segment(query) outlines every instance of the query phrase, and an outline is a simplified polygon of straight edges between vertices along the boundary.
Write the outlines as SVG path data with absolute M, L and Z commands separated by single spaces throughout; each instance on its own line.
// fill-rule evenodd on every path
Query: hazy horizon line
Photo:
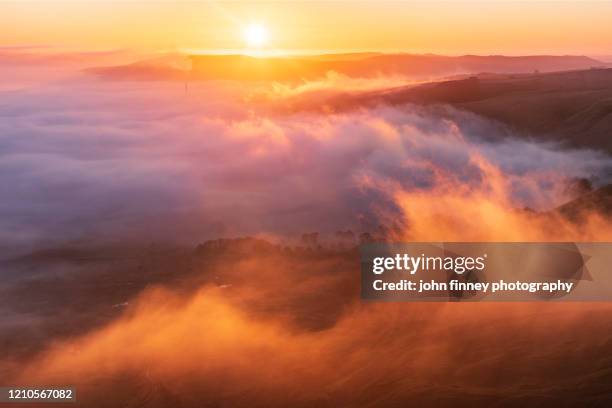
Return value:
M 391 55 L 398 54 L 423 56 L 427 55 L 448 57 L 479 56 L 527 57 L 540 56 L 585 57 L 595 59 L 612 59 L 612 54 L 598 54 L 575 52 L 565 52 L 561 53 L 547 52 L 486 52 L 466 51 L 458 53 L 454 52 L 445 52 L 441 50 L 431 50 L 371 49 L 366 48 L 346 49 L 257 49 L 235 48 L 218 48 L 214 49 L 206 48 L 182 47 L 174 49 L 170 48 L 148 49 L 131 48 L 71 47 L 49 44 L 0 44 L 0 52 L 5 51 L 18 53 L 23 52 L 31 52 L 55 54 L 65 53 L 74 54 L 108 54 L 117 53 L 158 54 L 164 55 L 173 54 L 196 55 L 239 55 L 269 57 L 284 56 L 311 56 L 365 54 Z

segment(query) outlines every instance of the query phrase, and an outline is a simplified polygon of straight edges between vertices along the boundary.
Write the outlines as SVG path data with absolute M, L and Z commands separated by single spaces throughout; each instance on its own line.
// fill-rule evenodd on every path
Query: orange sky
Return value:
M 612 55 L 612 2 L 565 1 L 561 2 L 539 1 L 502 2 L 493 0 L 476 2 L 455 1 L 437 2 L 365 2 L 361 1 L 325 2 L 314 1 L 236 2 L 179 1 L 161 0 L 154 1 L 78 0 L 60 2 L 53 0 L 0 1 L 0 45 L 55 45 L 86 49 L 133 48 L 151 50 L 167 50 L 188 49 L 218 51 L 244 49 L 243 28 L 251 22 L 265 24 L 269 32 L 268 50 L 281 49 L 295 52 L 368 50 L 422 52 L 453 54 L 476 53 L 522 54 L 549 53 L 553 54 L 574 53 L 594 55 Z

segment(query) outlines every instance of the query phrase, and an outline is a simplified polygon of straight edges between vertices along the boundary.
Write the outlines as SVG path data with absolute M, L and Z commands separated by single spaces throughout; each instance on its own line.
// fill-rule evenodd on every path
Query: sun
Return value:
M 256 23 L 252 23 L 245 27 L 243 31 L 244 40 L 249 47 L 261 47 L 265 45 L 268 40 L 268 33 L 267 29 L 264 25 Z

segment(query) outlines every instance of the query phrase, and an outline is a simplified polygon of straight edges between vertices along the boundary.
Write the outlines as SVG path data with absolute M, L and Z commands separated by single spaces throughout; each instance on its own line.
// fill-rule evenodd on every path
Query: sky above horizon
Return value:
M 391 51 L 450 54 L 580 54 L 596 56 L 612 54 L 612 24 L 608 24 L 612 11 L 612 1 L 510 2 L 499 1 L 393 2 L 349 1 L 335 2 L 303 1 L 249 2 L 245 1 L 225 2 L 193 1 L 188 2 L 160 0 L 151 2 L 127 1 L 70 1 L 41 0 L 37 1 L 0 1 L 0 46 L 49 46 L 75 48 L 80 50 L 133 49 L 152 51 L 193 50 L 221 52 L 229 50 L 248 50 L 249 45 L 244 36 L 245 29 L 254 24 L 264 26 L 267 40 L 261 47 L 262 51 L 306 52 Z

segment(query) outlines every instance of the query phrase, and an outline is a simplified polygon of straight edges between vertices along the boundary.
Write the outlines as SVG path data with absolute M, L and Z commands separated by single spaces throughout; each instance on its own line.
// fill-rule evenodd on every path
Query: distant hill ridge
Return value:
M 485 72 L 496 73 L 530 73 L 535 71 L 544 72 L 584 69 L 595 67 L 604 67 L 605 63 L 586 56 L 550 56 L 544 55 L 528 56 L 474 55 L 454 56 L 402 54 L 349 53 L 347 54 L 324 54 L 320 55 L 259 57 L 244 55 L 190 55 L 185 57 L 191 64 L 191 70 L 179 68 L 174 64 L 162 65 L 159 60 L 143 61 L 128 65 L 93 68 L 88 71 L 102 77 L 120 79 L 139 79 L 154 80 L 188 78 L 194 80 L 218 79 L 227 80 L 259 80 L 290 81 L 309 80 L 323 77 L 330 71 L 349 76 L 366 78 L 384 75 L 399 75 L 418 79 L 439 78 L 445 76 Z
M 218 56 L 204 55 L 195 55 L 190 57 L 193 65 L 193 73 L 197 76 L 220 79 L 244 79 L 277 80 L 303 78 L 308 79 L 324 76 L 327 72 L 332 71 L 350 76 L 369 77 L 384 75 L 404 75 L 414 77 L 428 77 L 467 73 L 490 72 L 498 73 L 505 72 L 521 73 L 539 71 L 555 71 L 587 68 L 605 65 L 601 62 L 585 56 L 527 56 L 523 57 L 466 55 L 455 57 L 432 55 L 392 54 L 367 55 L 362 58 L 345 58 L 329 56 L 322 58 L 279 57 L 273 58 L 258 58 L 241 55 Z

